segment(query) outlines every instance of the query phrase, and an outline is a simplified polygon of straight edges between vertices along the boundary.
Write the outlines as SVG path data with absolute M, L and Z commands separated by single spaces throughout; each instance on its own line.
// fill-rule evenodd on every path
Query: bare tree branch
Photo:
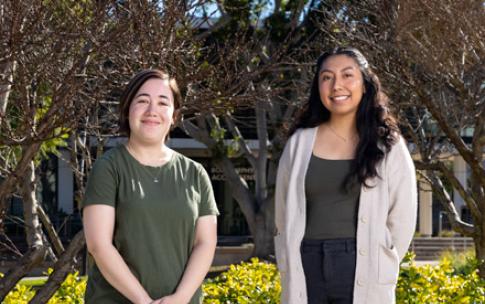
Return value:
M 478 199 L 473 192 L 467 191 L 450 169 L 441 162 L 427 163 L 420 161 L 414 161 L 417 169 L 422 170 L 431 170 L 441 172 L 452 185 L 454 189 L 455 189 L 459 192 L 461 197 L 463 198 L 474 217 L 475 218 L 480 221 L 482 220 L 482 215 L 476 203 L 475 203 Z
M 253 154 L 251 150 L 244 139 L 243 135 L 242 134 L 239 129 L 234 122 L 232 115 L 228 112 L 224 115 L 224 117 L 225 123 L 232 134 L 234 138 L 236 138 L 239 145 L 242 149 L 245 157 L 253 168 L 257 167 L 256 163 L 256 159 Z

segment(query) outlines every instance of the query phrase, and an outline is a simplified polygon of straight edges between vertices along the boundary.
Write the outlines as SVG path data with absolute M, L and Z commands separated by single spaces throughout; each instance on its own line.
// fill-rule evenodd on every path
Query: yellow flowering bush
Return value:
M 401 267 L 400 276 L 396 291 L 397 304 L 420 304 L 424 303 L 431 304 L 445 303 L 462 304 L 485 303 L 485 280 L 480 279 L 477 272 L 477 262 L 473 259 L 468 259 L 466 266 L 457 267 L 449 256 L 443 256 L 438 265 L 429 265 L 417 266 L 414 262 L 413 254 L 408 254 L 404 262 L 408 263 L 408 266 Z
M 438 265 L 429 265 L 417 266 L 414 261 L 414 255 L 409 252 L 403 262 L 405 265 L 401 267 L 400 276 L 396 290 L 397 304 L 450 304 L 464 304 L 485 303 L 485 280 L 480 279 L 477 272 L 477 262 L 470 254 L 464 258 L 454 254 L 443 255 Z M 281 293 L 280 276 L 276 265 L 253 258 L 248 262 L 230 266 L 228 270 L 213 279 L 207 279 L 202 286 L 204 294 L 204 304 L 277 304 Z M 81 276 L 76 272 L 68 276 L 54 296 L 49 300 L 48 304 L 69 303 L 78 304 L 85 303 L 83 298 L 86 287 L 86 278 Z M 2 304 L 27 304 L 34 296 L 36 286 L 42 285 L 43 281 L 34 284 L 23 281 L 10 292 Z
M 230 266 L 229 270 L 225 272 L 213 279 L 207 279 L 203 286 L 204 298 L 204 304 L 227 304 L 234 303 L 243 304 L 262 303 L 274 304 L 279 303 L 279 299 L 281 291 L 280 280 L 280 276 L 275 264 L 260 261 L 256 258 L 252 258 L 249 262 Z
M 86 287 L 86 277 L 80 277 L 78 271 L 72 274 L 69 274 L 54 295 L 46 304 L 60 304 L 58 303 L 80 304 L 84 304 L 84 295 Z M 2 303 L 5 304 L 26 304 L 35 296 L 35 291 L 32 285 L 22 282 L 21 282 L 10 292 Z M 53 271 L 49 268 L 48 273 L 49 274 Z
M 461 255 L 453 254 L 444 255 L 438 265 L 429 265 L 417 266 L 414 261 L 414 254 L 408 253 L 403 262 L 406 266 L 401 267 L 399 280 L 396 290 L 396 299 L 398 304 L 451 304 L 472 304 L 485 303 L 485 280 L 480 279 L 477 272 L 477 263 L 471 252 L 465 257 Z M 280 278 L 275 265 L 261 262 L 253 258 L 250 263 L 242 263 L 238 265 L 231 265 L 230 269 L 213 280 L 207 280 L 203 287 L 205 298 L 204 304 L 259 303 L 279 303 L 279 296 L 281 291 Z
M 87 279 L 80 277 L 78 271 L 73 274 L 69 274 L 61 286 L 56 292 L 54 296 L 51 298 L 47 304 L 58 304 L 62 303 L 79 304 L 84 304 L 84 294 L 86 289 L 86 285 Z

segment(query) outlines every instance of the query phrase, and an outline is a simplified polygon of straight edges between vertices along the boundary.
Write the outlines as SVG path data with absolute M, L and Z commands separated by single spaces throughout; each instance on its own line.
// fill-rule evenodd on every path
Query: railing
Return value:
M 444 251 L 462 252 L 474 247 L 473 239 L 468 237 L 420 237 L 418 238 L 414 238 L 410 246 L 410 250 L 414 252 L 417 260 L 433 260 L 438 258 Z

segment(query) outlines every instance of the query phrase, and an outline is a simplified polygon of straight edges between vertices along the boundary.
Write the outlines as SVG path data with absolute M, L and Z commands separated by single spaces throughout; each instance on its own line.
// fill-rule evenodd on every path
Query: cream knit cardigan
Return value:
M 353 304 L 384 304 L 395 303 L 395 291 L 399 270 L 399 264 L 409 246 L 415 230 L 417 207 L 417 188 L 414 165 L 404 141 L 401 137 L 378 165 L 378 173 L 381 178 L 373 178 L 368 182 L 373 188 L 362 187 L 359 202 L 357 232 L 357 257 Z M 275 219 L 277 230 L 275 238 L 275 248 L 278 267 L 281 274 L 282 289 L 281 304 L 307 304 L 307 297 L 305 279 L 301 262 L 300 247 L 305 231 L 306 215 L 306 202 L 304 185 L 305 177 L 312 152 L 317 128 L 307 128 L 298 130 L 287 142 L 279 163 L 275 197 Z

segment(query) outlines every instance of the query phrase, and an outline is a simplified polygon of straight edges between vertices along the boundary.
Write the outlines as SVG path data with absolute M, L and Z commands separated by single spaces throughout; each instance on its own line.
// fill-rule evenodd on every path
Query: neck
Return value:
M 166 146 L 164 142 L 150 144 L 140 142 L 135 139 L 130 137 L 126 145 L 130 153 L 139 161 L 143 164 L 150 165 L 158 165 L 162 164 L 167 161 L 171 154 L 171 150 Z
M 344 116 L 342 117 L 333 117 L 333 115 L 327 123 L 331 129 L 335 132 L 340 136 L 348 140 L 355 138 L 359 135 L 358 134 L 355 116 L 353 117 Z

